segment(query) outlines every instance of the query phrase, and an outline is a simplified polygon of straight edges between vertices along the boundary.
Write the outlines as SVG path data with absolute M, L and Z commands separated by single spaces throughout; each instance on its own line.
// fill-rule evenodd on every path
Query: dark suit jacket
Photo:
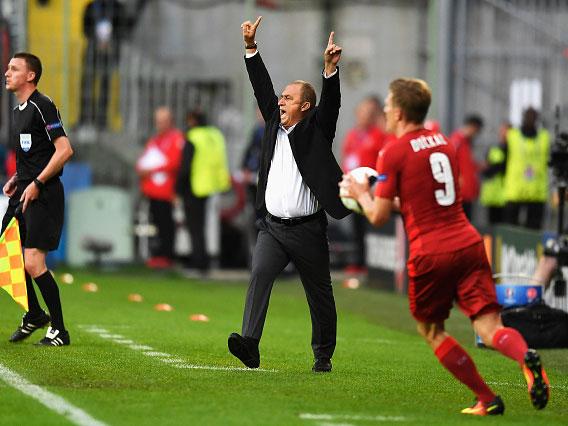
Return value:
M 340 86 L 339 72 L 330 78 L 323 78 L 323 85 L 318 106 L 312 109 L 296 126 L 288 136 L 290 141 L 292 151 L 300 173 L 303 179 L 325 211 L 334 218 L 340 219 L 348 215 L 350 211 L 344 207 L 339 197 L 339 191 L 338 184 L 342 176 L 342 172 L 332 152 L 332 144 L 335 134 L 340 105 Z M 270 77 L 259 53 L 254 56 L 245 60 L 247 70 L 259 108 L 266 123 L 262 144 L 262 148 L 256 204 L 257 209 L 263 208 L 265 203 L 265 195 L 268 173 L 273 155 L 280 118 L 278 102 Z

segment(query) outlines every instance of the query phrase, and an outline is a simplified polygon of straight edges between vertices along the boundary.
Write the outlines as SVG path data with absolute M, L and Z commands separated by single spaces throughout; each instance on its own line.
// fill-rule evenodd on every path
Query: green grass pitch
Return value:
M 64 311 L 73 345 L 63 348 L 41 348 L 31 344 L 42 338 L 43 330 L 20 344 L 9 344 L 8 338 L 18 324 L 22 312 L 4 292 L 0 293 L 0 364 L 108 425 L 301 425 L 305 426 L 403 424 L 497 424 L 568 425 L 568 350 L 540 350 L 552 387 L 551 401 L 544 411 L 535 411 L 529 403 L 524 380 L 516 363 L 492 351 L 475 348 L 468 320 L 455 309 L 447 328 L 471 353 L 482 375 L 505 401 L 506 411 L 503 417 L 471 418 L 458 412 L 473 401 L 473 395 L 441 367 L 427 346 L 417 335 L 404 297 L 368 289 L 348 290 L 334 283 L 338 314 L 338 341 L 331 374 L 311 373 L 312 360 L 309 313 L 300 281 L 293 279 L 276 281 L 261 345 L 261 371 L 243 371 L 239 362 L 228 353 L 226 339 L 231 332 L 240 330 L 246 283 L 208 282 L 138 270 L 121 272 L 73 272 L 75 280 L 71 285 L 60 284 Z M 53 411 L 9 385 L 0 376 L 0 425 L 72 425 L 66 417 Z M 95 282 L 100 290 L 95 293 L 85 292 L 81 287 L 84 282 Z M 189 316 L 196 313 L 208 315 L 210 322 L 191 322 Z M 160 313 L 153 308 L 159 303 L 169 303 L 175 310 Z M 138 304 L 127 300 L 130 293 L 140 293 L 145 299 Z

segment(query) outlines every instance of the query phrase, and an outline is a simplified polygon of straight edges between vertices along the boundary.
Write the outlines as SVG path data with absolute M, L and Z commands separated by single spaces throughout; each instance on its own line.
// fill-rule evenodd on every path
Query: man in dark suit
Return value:
M 342 172 L 332 152 L 332 144 L 335 134 L 340 105 L 340 86 L 337 65 L 340 59 L 342 48 L 334 44 L 332 31 L 324 55 L 323 85 L 320 102 L 316 108 L 316 94 L 312 85 L 299 79 L 286 86 L 278 98 L 275 93 L 270 77 L 258 51 L 255 36 L 261 17 L 254 23 L 247 21 L 241 25 L 246 51 L 245 62 L 259 108 L 266 123 L 263 139 L 256 205 L 258 209 L 265 207 L 268 213 L 265 219 L 259 222 L 260 229 L 253 255 L 251 278 L 246 298 L 241 335 L 233 333 L 229 336 L 228 345 L 230 352 L 250 368 L 257 368 L 260 363 L 259 344 L 266 316 L 270 294 L 275 279 L 291 260 L 298 271 L 307 296 L 312 322 L 312 347 L 315 359 L 313 372 L 331 372 L 331 359 L 336 345 L 336 311 L 331 283 L 326 212 L 337 219 L 345 217 L 349 212 L 340 201 L 337 184 L 341 179 Z

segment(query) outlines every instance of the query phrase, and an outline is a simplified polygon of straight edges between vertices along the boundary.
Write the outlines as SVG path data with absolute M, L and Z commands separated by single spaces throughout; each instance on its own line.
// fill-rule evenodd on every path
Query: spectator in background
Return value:
M 424 122 L 424 128 L 431 131 L 435 133 L 437 133 L 441 132 L 441 127 L 439 121 L 429 119 Z
M 16 153 L 14 149 L 10 148 L 7 152 L 6 156 L 5 163 L 6 176 L 14 176 L 12 175 L 16 173 Z
M 249 143 L 246 149 L 242 160 L 241 167 L 242 180 L 246 188 L 246 193 L 247 201 L 254 213 L 250 214 L 247 219 L 247 237 L 251 251 L 256 243 L 256 239 L 258 232 L 256 225 L 256 221 L 266 216 L 266 210 L 264 206 L 258 210 L 255 205 L 258 181 L 258 174 L 260 166 L 262 143 L 262 139 L 265 127 L 265 123 L 259 108 L 257 106 L 256 113 L 256 123 L 251 134 Z
M 463 208 L 467 217 L 471 222 L 473 205 L 479 194 L 479 179 L 478 174 L 479 170 L 479 166 L 476 162 L 472 149 L 474 138 L 481 132 L 483 125 L 483 120 L 479 115 L 471 114 L 464 119 L 463 126 L 452 133 L 449 140 L 453 143 L 456 150 L 459 173 L 459 182 L 461 191 Z
M 506 167 L 504 180 L 506 207 L 505 213 L 507 223 L 514 225 L 520 225 L 532 229 L 541 229 L 544 215 L 545 204 L 548 198 L 548 163 L 550 144 L 550 136 L 547 130 L 538 128 L 538 112 L 533 108 L 528 108 L 523 113 L 521 128 L 512 128 L 507 133 Z M 524 213 L 524 217 L 520 217 L 520 213 Z
M 83 57 L 83 68 L 81 86 L 80 123 L 94 125 L 101 128 L 106 127 L 107 117 L 107 109 L 109 98 L 110 81 L 119 61 L 121 43 L 126 37 L 134 25 L 134 19 L 127 16 L 125 9 L 121 2 L 117 0 L 93 0 L 86 5 L 83 17 L 83 33 L 87 42 Z M 146 1 L 138 1 L 137 8 L 137 14 L 139 16 Z
M 147 266 L 154 268 L 166 268 L 172 265 L 175 229 L 172 211 L 172 205 L 175 195 L 174 189 L 181 158 L 181 153 L 184 146 L 184 140 L 183 133 L 174 127 L 172 113 L 168 107 L 158 107 L 154 114 L 154 119 L 156 134 L 149 139 L 142 155 L 137 162 L 136 169 L 140 179 L 141 192 L 149 201 L 151 219 L 158 231 L 158 235 L 154 245 L 151 249 L 151 255 L 147 262 Z
M 208 200 L 211 195 L 229 190 L 231 186 L 224 136 L 218 128 L 207 124 L 205 115 L 200 110 L 192 110 L 187 115 L 188 130 L 177 180 L 177 192 L 182 198 L 184 206 L 186 224 L 190 235 L 192 248 L 191 265 L 198 269 L 202 273 L 206 273 L 210 266 L 210 260 L 207 252 L 205 236 L 206 220 L 205 214 Z
M 506 141 L 506 135 L 511 126 L 509 122 L 505 122 L 500 125 L 499 132 L 499 143 L 494 145 L 490 146 L 486 154 L 482 175 L 484 179 L 481 186 L 480 199 L 481 204 L 487 209 L 489 224 L 493 225 L 504 222 L 505 201 L 504 186 L 504 177 L 506 162 L 506 152 L 507 148 Z
M 255 208 L 255 204 L 257 188 L 258 173 L 260 165 L 261 151 L 261 144 L 265 126 L 264 120 L 260 111 L 257 106 L 256 113 L 256 123 L 252 131 L 248 146 L 247 147 L 244 154 L 241 165 L 243 180 L 247 188 L 247 200 L 252 206 L 255 212 L 256 219 L 264 217 L 266 212 L 264 212 Z
M 386 134 L 379 126 L 382 115 L 382 103 L 377 96 L 368 96 L 360 102 L 355 111 L 356 125 L 347 133 L 342 146 L 342 168 L 345 173 L 359 167 L 369 167 L 375 169 L 378 155 L 386 140 Z M 369 227 L 364 216 L 360 215 L 352 215 L 351 220 L 356 251 L 356 256 L 354 262 L 346 268 L 348 272 L 362 272 L 366 270 L 365 236 Z

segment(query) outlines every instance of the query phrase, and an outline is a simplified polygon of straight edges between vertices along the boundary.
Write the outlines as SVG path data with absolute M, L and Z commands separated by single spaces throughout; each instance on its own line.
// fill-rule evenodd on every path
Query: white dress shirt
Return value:
M 267 211 L 274 216 L 284 218 L 298 217 L 310 215 L 316 213 L 319 209 L 319 203 L 309 188 L 304 182 L 300 173 L 293 155 L 288 136 L 293 130 L 295 125 L 286 130 L 281 124 L 277 132 L 276 142 L 270 168 L 268 175 L 265 196 L 265 200 Z
M 295 125 L 287 129 L 279 125 L 276 138 L 275 147 L 267 180 L 265 195 L 265 202 L 267 210 L 271 215 L 282 218 L 289 218 L 306 216 L 316 213 L 320 208 L 318 201 L 309 188 L 303 180 L 292 152 L 288 135 L 293 131 Z M 246 53 L 246 59 L 254 56 L 258 53 L 258 49 L 252 54 Z M 325 78 L 331 78 L 337 71 L 336 69 L 335 72 L 329 75 L 324 75 Z

